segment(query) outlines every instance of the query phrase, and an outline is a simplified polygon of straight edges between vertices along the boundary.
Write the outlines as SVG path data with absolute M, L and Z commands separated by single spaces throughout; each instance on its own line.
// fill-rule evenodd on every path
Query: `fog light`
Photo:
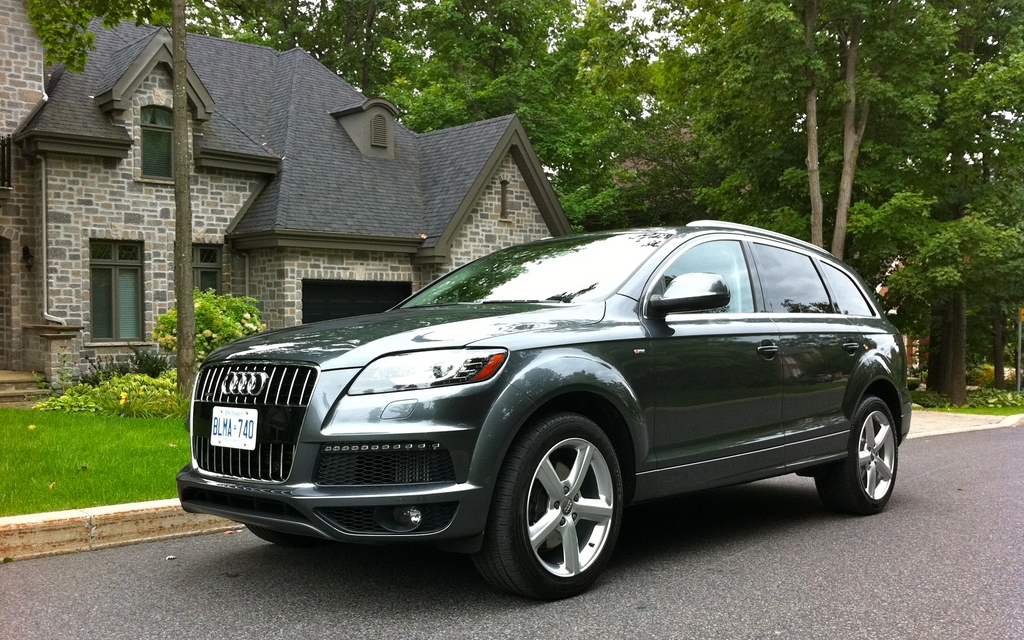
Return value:
M 410 531 L 415 529 L 422 523 L 422 514 L 419 508 L 415 506 L 402 506 L 394 508 L 393 516 L 396 522 L 401 525 L 407 527 Z

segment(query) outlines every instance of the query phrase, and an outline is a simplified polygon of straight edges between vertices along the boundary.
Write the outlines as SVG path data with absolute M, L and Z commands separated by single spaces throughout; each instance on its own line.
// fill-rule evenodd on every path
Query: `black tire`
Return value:
M 542 417 L 524 430 L 510 448 L 497 480 L 482 548 L 472 557 L 477 568 L 492 585 L 516 594 L 543 600 L 555 600 L 574 596 L 586 590 L 598 576 L 613 551 L 622 518 L 623 496 L 621 471 L 614 448 L 605 433 L 592 421 L 582 415 L 565 412 Z M 536 552 L 529 535 L 531 524 L 537 533 Z M 568 495 L 551 495 L 559 488 Z M 573 471 L 577 464 L 583 471 L 582 475 Z M 574 554 L 570 543 L 576 541 Z
M 895 486 L 898 463 L 898 453 L 897 426 L 887 405 L 880 399 L 874 396 L 866 396 L 854 412 L 846 459 L 822 469 L 815 476 L 816 487 L 821 499 L 827 508 L 833 511 L 858 515 L 870 515 L 880 512 L 886 505 Z
M 268 542 L 284 547 L 299 548 L 319 546 L 326 543 L 328 541 L 313 537 L 283 532 L 251 524 L 246 524 L 247 529 L 256 536 Z

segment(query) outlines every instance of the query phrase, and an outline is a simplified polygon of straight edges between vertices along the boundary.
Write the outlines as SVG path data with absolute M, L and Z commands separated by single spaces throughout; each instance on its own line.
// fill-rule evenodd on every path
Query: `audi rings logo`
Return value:
M 229 374 L 225 380 L 221 383 L 221 392 L 227 395 L 239 395 L 254 396 L 259 394 L 265 387 L 269 379 L 269 375 L 265 372 L 247 371 L 237 371 Z

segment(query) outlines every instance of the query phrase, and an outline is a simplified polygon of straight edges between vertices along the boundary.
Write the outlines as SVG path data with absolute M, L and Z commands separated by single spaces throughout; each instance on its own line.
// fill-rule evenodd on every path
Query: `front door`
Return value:
M 778 331 L 766 313 L 756 313 L 752 284 L 742 244 L 734 240 L 713 240 L 686 247 L 676 256 L 655 287 L 666 287 L 673 278 L 688 272 L 714 273 L 724 277 L 732 294 L 729 306 L 711 313 L 671 314 L 662 321 L 650 321 L 652 363 L 656 381 L 655 441 L 663 491 L 670 493 L 740 481 L 783 465 L 783 434 L 780 424 L 783 387 L 781 358 L 777 354 Z
M 12 324 L 11 309 L 12 305 L 11 290 L 11 264 L 10 241 L 0 235 L 0 370 L 11 369 L 11 355 L 9 349 L 11 343 L 10 334 L 12 330 Z

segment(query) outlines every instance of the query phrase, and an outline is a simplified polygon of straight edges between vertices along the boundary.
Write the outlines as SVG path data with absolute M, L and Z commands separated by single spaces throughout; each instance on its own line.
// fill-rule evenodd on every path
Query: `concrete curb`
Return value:
M 182 510 L 178 499 L 171 499 L 82 509 L 5 517 L 0 519 L 0 559 L 25 559 L 88 550 L 99 549 L 143 542 L 240 529 L 240 524 L 212 516 L 188 513 Z
M 1024 423 L 1024 414 L 1017 414 L 1004 417 L 1001 421 L 987 424 L 956 427 L 935 429 L 924 429 L 919 431 L 915 431 L 913 421 L 911 424 L 911 432 L 907 435 L 906 439 L 910 439 L 951 434 L 1020 426 Z

